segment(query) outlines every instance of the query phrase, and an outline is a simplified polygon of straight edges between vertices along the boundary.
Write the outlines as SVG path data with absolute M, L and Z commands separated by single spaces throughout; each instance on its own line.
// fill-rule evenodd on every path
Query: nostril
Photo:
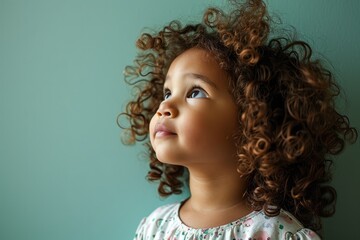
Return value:
M 171 117 L 172 115 L 171 111 L 163 111 L 165 112 L 161 111 L 157 111 L 156 114 L 158 117 Z

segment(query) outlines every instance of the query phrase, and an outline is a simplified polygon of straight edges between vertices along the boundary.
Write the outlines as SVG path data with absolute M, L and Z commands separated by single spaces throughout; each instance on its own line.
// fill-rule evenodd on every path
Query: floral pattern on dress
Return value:
M 158 208 L 147 217 L 142 220 L 137 228 L 134 240 L 318 240 L 321 238 L 313 231 L 303 227 L 299 221 L 287 211 L 281 210 L 279 215 L 274 217 L 267 217 L 263 211 L 254 211 L 246 216 L 227 224 L 216 227 L 204 229 L 196 229 L 185 225 L 179 217 L 179 210 L 182 203 L 175 203 L 166 205 Z

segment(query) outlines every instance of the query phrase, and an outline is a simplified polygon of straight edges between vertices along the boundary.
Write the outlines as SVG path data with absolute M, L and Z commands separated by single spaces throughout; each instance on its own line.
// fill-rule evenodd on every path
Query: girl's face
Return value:
M 236 162 L 236 151 L 232 137 L 237 127 L 237 108 L 229 91 L 228 86 L 228 76 L 220 67 L 212 55 L 202 49 L 196 48 L 192 48 L 179 55 L 172 63 L 169 69 L 164 86 L 164 99 L 150 122 L 150 138 L 152 146 L 156 153 L 157 157 L 161 162 L 165 163 L 190 167 L 191 165 L 204 163 L 210 165 L 232 163 Z

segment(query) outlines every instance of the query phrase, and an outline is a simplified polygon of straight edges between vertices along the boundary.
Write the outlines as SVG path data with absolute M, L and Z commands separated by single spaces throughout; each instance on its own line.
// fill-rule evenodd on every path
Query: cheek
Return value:
M 203 145 L 209 145 L 217 139 L 221 138 L 220 134 L 224 131 L 219 130 L 223 127 L 218 125 L 217 121 L 209 115 L 203 115 L 200 117 L 193 117 L 185 120 L 183 125 L 184 137 L 186 137 L 186 141 L 195 147 L 199 147 Z
M 188 143 L 192 146 L 200 148 L 201 147 L 210 148 L 215 147 L 219 147 L 224 144 L 229 146 L 229 141 L 236 130 L 237 126 L 236 120 L 237 116 L 233 111 L 229 112 L 216 111 L 212 112 L 211 111 L 198 115 L 195 117 L 189 118 L 183 122 L 186 127 L 183 128 L 184 134 Z

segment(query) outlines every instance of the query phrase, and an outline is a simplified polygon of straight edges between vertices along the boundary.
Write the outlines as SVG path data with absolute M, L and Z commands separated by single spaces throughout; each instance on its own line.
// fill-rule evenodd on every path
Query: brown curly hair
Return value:
M 239 128 L 235 135 L 238 158 L 238 173 L 249 181 L 246 197 L 255 210 L 263 209 L 268 216 L 277 215 L 282 208 L 294 214 L 305 226 L 317 231 L 321 229 L 321 217 L 329 217 L 335 213 L 336 190 L 328 184 L 331 179 L 332 156 L 340 153 L 344 148 L 346 142 L 356 142 L 358 132 L 350 126 L 347 116 L 340 114 L 335 107 L 335 97 L 339 95 L 340 90 L 331 73 L 319 59 L 313 59 L 311 47 L 306 43 L 287 37 L 270 37 L 273 23 L 267 12 L 265 4 L 260 0 L 251 0 L 244 3 L 231 2 L 236 9 L 227 14 L 216 8 L 207 8 L 201 23 L 184 25 L 177 21 L 173 21 L 157 33 L 143 33 L 137 41 L 137 47 L 141 50 L 132 66 L 127 66 L 125 70 L 125 81 L 136 89 L 135 99 L 127 104 L 126 112 L 119 115 L 118 122 L 121 127 L 120 118 L 125 115 L 130 125 L 127 129 L 126 142 L 144 141 L 149 150 L 150 170 L 147 176 L 150 181 L 159 181 L 158 193 L 162 196 L 181 193 L 184 181 L 184 167 L 161 163 L 157 158 L 148 138 L 150 120 L 163 98 L 163 86 L 168 68 L 173 60 L 185 50 L 195 47 L 201 48 L 212 54 L 231 78 L 229 88 L 238 107 Z

